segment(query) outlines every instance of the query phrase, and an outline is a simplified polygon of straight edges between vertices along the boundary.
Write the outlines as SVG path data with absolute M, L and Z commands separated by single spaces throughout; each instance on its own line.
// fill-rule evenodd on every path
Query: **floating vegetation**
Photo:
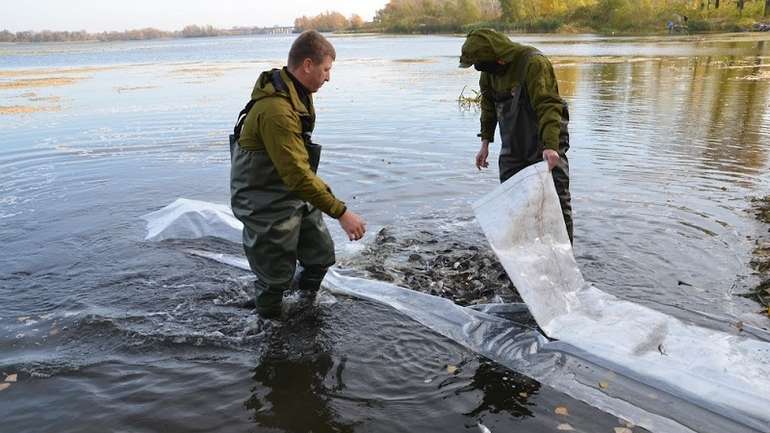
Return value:
M 733 79 L 735 80 L 758 81 L 761 80 L 770 80 L 770 71 L 766 70 L 764 70 L 757 73 L 742 77 L 737 77 Z
M 465 91 L 467 90 L 467 86 L 464 86 L 458 98 L 458 104 L 460 108 L 467 110 L 474 109 L 478 109 L 481 103 L 482 96 L 481 92 L 474 89 L 470 89 L 470 94 L 466 96 Z
M 61 86 L 74 84 L 78 81 L 85 79 L 84 77 L 52 77 L 48 78 L 19 79 L 5 82 L 0 82 L 0 89 L 17 89 L 43 87 Z
M 0 115 L 10 115 L 29 114 L 37 112 L 54 111 L 60 111 L 62 107 L 58 106 L 25 106 L 15 105 L 13 106 L 0 106 Z
M 661 61 L 661 57 L 639 57 L 617 56 L 553 56 L 551 60 L 554 67 L 563 67 L 580 65 L 585 64 L 616 64 L 633 63 L 646 62 Z
M 18 77 L 41 76 L 45 76 L 61 74 L 76 74 L 89 73 L 117 69 L 114 67 L 73 67 L 71 68 L 40 68 L 22 69 L 4 70 L 0 71 L 0 77 Z
M 393 62 L 400 63 L 435 63 L 436 61 L 432 59 L 423 58 L 419 58 L 411 59 L 406 58 L 404 59 L 397 59 L 393 60 Z
M 209 65 L 203 64 L 201 65 L 176 68 L 170 71 L 172 76 L 178 77 L 202 79 L 209 79 L 223 76 L 233 67 L 225 67 L 217 65 Z
M 147 85 L 145 86 L 132 86 L 134 87 L 122 86 L 114 87 L 115 91 L 119 93 L 134 91 L 154 89 L 158 87 L 159 86 Z
M 57 103 L 61 101 L 61 97 L 57 96 L 33 96 L 28 98 L 29 101 L 34 102 L 42 102 Z

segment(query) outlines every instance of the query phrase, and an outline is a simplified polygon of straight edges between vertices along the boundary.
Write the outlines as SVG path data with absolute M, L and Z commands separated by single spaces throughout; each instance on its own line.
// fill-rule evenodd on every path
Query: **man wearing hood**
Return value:
M 496 127 L 499 123 L 502 146 L 499 158 L 499 170 L 501 183 L 528 166 L 544 160 L 548 163 L 560 201 L 567 232 L 572 242 L 573 230 L 569 181 L 569 168 L 566 153 L 569 148 L 569 139 L 567 127 L 569 116 L 566 102 L 560 97 L 557 83 L 551 62 L 535 48 L 512 42 L 506 35 L 490 29 L 479 29 L 470 32 L 462 48 L 459 66 L 467 68 L 472 65 L 480 72 L 481 108 L 481 147 L 476 156 L 476 165 L 479 170 L 488 166 L 489 143 L 493 141 Z
M 351 241 L 361 239 L 365 232 L 365 221 L 346 207 L 317 174 L 321 148 L 311 140 L 315 119 L 312 94 L 330 79 L 330 71 L 337 54 L 330 42 L 316 31 L 306 31 L 296 38 L 290 50 L 286 67 L 263 72 L 258 78 L 249 103 L 240 114 L 230 142 L 231 152 L 231 206 L 234 214 L 243 224 L 243 245 L 251 268 L 257 277 L 255 285 L 257 311 L 262 317 L 273 318 L 280 315 L 283 292 L 292 286 L 298 260 L 302 268 L 298 281 L 298 289 L 313 296 L 319 288 L 328 268 L 335 263 L 334 243 L 322 218 L 322 212 L 337 220 Z

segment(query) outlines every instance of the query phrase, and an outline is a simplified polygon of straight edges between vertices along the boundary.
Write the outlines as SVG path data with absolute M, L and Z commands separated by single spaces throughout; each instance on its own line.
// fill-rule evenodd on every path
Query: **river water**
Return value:
M 242 303 L 248 299 L 249 275 L 187 254 L 189 246 L 238 254 L 241 247 L 214 239 L 147 243 L 141 216 L 182 197 L 227 204 L 229 159 L 226 136 L 261 70 L 282 65 L 292 37 L 250 37 L 111 43 L 0 45 L 0 299 L 0 374 L 17 374 L 17 380 L 0 391 L 0 418 L 9 431 L 478 431 L 478 421 L 495 431 L 552 431 L 565 422 L 578 431 L 612 431 L 620 420 L 487 361 L 383 306 L 341 298 L 300 314 L 277 329 L 261 322 Z M 717 317 L 714 326 L 731 326 L 739 321 L 768 329 L 757 304 L 738 296 L 757 282 L 749 267 L 754 242 L 767 231 L 750 214 L 750 197 L 767 195 L 770 139 L 770 44 L 766 35 L 715 35 L 703 37 L 604 38 L 592 36 L 523 36 L 516 39 L 536 46 L 553 59 L 561 92 L 570 105 L 571 166 L 576 258 L 586 278 L 607 292 L 683 318 Z M 340 198 L 369 221 L 369 234 L 359 245 L 345 241 L 335 222 L 329 221 L 342 263 L 366 277 L 400 279 L 412 253 L 475 257 L 488 249 L 469 205 L 497 184 L 496 169 L 478 172 L 472 164 L 477 147 L 478 111 L 458 106 L 460 91 L 478 88 L 476 71 L 456 68 L 461 37 L 441 37 L 333 36 L 338 55 L 330 80 L 316 96 L 318 120 L 314 139 L 325 146 L 321 174 Z M 383 232 L 392 246 L 382 258 Z M 568 408 L 569 416 L 554 414 L 559 405 Z

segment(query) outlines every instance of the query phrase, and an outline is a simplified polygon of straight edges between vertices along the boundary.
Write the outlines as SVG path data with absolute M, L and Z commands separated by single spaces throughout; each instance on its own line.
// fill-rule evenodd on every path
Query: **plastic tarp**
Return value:
M 538 164 L 520 172 L 473 206 L 485 234 L 541 328 L 554 342 L 535 331 L 505 318 L 505 311 L 521 311 L 519 305 L 490 305 L 479 308 L 463 308 L 448 300 L 377 281 L 347 275 L 333 268 L 324 280 L 324 288 L 338 295 L 353 296 L 387 304 L 418 322 L 480 354 L 626 420 L 657 432 L 769 432 L 770 424 L 770 343 L 690 325 L 645 307 L 605 294 L 583 280 L 567 237 L 553 184 L 545 164 Z M 167 207 L 147 215 L 148 240 L 189 239 L 212 236 L 240 243 L 242 227 L 225 206 L 180 198 Z M 190 249 L 193 254 L 247 270 L 246 258 Z

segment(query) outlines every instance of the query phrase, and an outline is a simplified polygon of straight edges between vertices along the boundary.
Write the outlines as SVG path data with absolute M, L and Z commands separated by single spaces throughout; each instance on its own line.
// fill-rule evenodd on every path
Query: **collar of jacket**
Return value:
M 285 66 L 280 71 L 281 78 L 288 89 L 289 94 L 289 98 L 294 109 L 299 115 L 303 116 L 312 115 L 312 107 L 309 110 L 301 100 L 293 81 L 289 75 Z M 308 93 L 308 98 L 311 102 L 312 105 L 312 94 Z

